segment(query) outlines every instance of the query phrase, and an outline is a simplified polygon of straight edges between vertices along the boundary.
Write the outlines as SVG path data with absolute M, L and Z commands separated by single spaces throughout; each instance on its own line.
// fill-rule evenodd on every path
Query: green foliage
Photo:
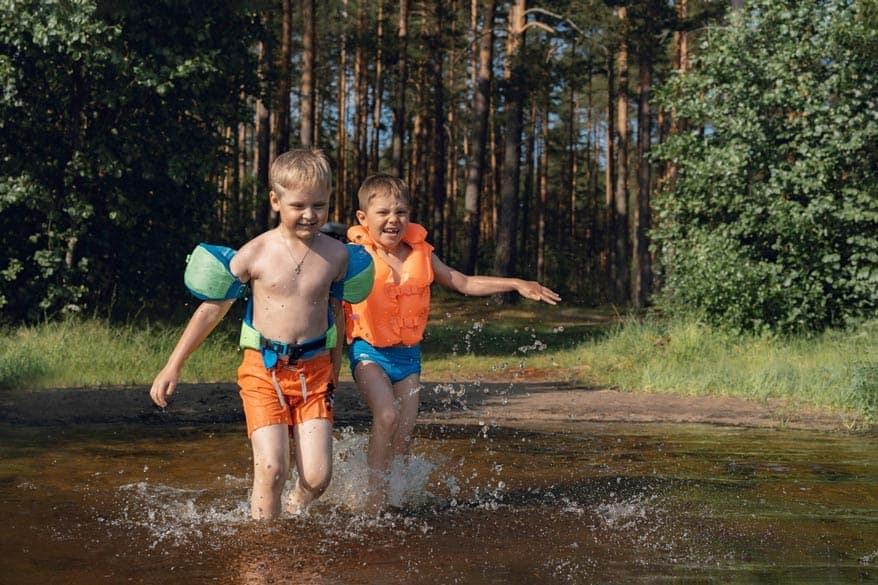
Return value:
M 252 86 L 254 69 L 250 50 L 254 33 L 247 3 L 235 0 L 199 2 L 99 3 L 87 1 L 0 0 L 0 243 L 5 253 L 0 265 L 0 301 L 3 321 L 34 320 L 43 315 L 117 303 L 122 310 L 161 305 L 183 293 L 182 285 L 169 287 L 168 282 L 180 282 L 181 265 L 192 245 L 210 234 L 216 190 L 214 176 L 222 169 L 221 129 L 244 116 L 239 94 Z
M 678 179 L 658 201 L 655 236 L 663 266 L 666 298 L 672 306 L 699 310 L 712 321 L 747 330 L 813 330 L 842 324 L 878 308 L 878 92 L 878 30 L 864 22 L 859 5 L 846 0 L 794 1 L 754 0 L 733 14 L 728 27 L 708 31 L 691 73 L 671 79 L 661 90 L 662 105 L 685 120 L 689 129 L 674 136 L 656 150 L 659 158 L 677 164 Z

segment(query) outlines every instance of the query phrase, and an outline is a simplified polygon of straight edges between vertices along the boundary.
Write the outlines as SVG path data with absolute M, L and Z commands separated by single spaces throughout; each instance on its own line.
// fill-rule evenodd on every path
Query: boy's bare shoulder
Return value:
M 233 271 L 237 276 L 249 278 L 259 271 L 258 266 L 268 252 L 270 242 L 269 237 L 273 230 L 270 230 L 255 237 L 244 244 L 237 252 L 232 261 L 232 265 Z
M 264 232 L 256 236 L 247 242 L 240 248 L 239 253 L 247 250 L 255 250 L 263 247 L 268 239 L 275 230 L 272 229 Z
M 347 249 L 344 244 L 332 237 L 321 234 L 314 243 L 315 247 L 319 247 L 319 251 L 325 255 L 330 257 L 334 260 L 346 260 L 347 256 Z

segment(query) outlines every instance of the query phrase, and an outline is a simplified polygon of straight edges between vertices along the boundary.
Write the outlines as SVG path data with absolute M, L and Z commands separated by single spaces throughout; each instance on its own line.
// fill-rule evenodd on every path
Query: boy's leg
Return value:
M 251 514 L 254 519 L 266 519 L 278 516 L 281 511 L 281 496 L 289 471 L 290 451 L 288 425 L 284 424 L 273 424 L 255 429 L 251 435 L 251 442 L 253 450 L 253 458 L 254 472 L 251 500 Z
M 385 486 L 387 473 L 393 454 L 392 446 L 398 423 L 398 408 L 395 402 L 393 386 L 383 369 L 373 362 L 361 362 L 356 369 L 356 380 L 358 388 L 370 408 L 373 418 L 367 456 L 369 471 L 367 508 L 372 511 L 382 510 L 385 505 Z
M 291 511 L 297 511 L 322 495 L 330 483 L 332 472 L 332 421 L 324 418 L 306 420 L 293 428 L 294 448 L 298 477 L 294 490 L 289 499 Z
M 403 456 L 408 454 L 410 448 L 413 430 L 418 416 L 420 381 L 418 374 L 413 374 L 393 385 L 394 394 L 398 404 L 398 419 L 392 443 L 392 452 L 394 456 Z

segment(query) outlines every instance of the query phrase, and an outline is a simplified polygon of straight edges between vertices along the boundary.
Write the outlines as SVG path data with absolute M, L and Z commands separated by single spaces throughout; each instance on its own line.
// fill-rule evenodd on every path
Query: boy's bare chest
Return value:
M 265 257 L 254 274 L 253 287 L 263 292 L 285 297 L 299 296 L 313 298 L 326 297 L 335 272 L 330 264 L 325 258 L 318 254 L 310 254 L 304 258 L 294 259 L 287 254 L 272 254 Z

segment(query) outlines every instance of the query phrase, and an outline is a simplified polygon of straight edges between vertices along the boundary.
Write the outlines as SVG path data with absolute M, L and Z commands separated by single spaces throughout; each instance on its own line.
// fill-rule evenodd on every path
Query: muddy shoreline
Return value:
M 643 393 L 631 393 L 552 382 L 506 382 L 502 383 L 424 382 L 419 421 L 423 423 L 472 424 L 484 423 L 522 427 L 568 426 L 580 423 L 683 423 L 764 428 L 848 431 L 860 425 L 841 414 L 812 409 L 792 409 L 780 402 L 766 403 L 726 397 L 696 397 Z M 162 410 L 151 403 L 146 386 L 36 390 L 9 390 L 0 392 L 0 423 L 35 425 L 123 423 L 154 424 L 207 423 L 244 423 L 235 383 L 180 384 L 169 408 Z M 368 424 L 369 414 L 353 383 L 342 381 L 336 396 L 336 421 L 338 425 Z

